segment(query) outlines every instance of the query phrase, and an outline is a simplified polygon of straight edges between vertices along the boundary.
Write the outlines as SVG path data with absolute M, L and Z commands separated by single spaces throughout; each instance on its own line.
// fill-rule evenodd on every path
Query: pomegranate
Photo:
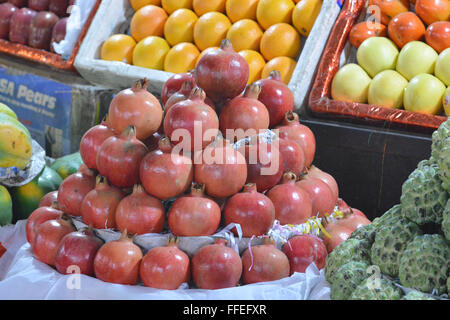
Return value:
M 10 22 L 11 18 L 13 15 L 18 9 L 17 7 L 10 3 L 3 3 L 1 4 L 0 5 L 0 38 L 3 39 L 8 39 L 9 35 L 10 26 Z
M 36 232 L 37 228 L 45 221 L 58 219 L 63 213 L 63 212 L 54 207 L 49 206 L 46 206 L 35 209 L 27 219 L 26 228 L 26 234 L 27 240 L 30 245 L 33 245 L 34 239 Z
M 319 270 L 325 267 L 327 252 L 326 246 L 320 238 L 310 234 L 303 234 L 305 235 L 300 235 L 290 238 L 287 243 L 283 245 L 282 250 L 288 257 L 290 264 L 290 271 L 292 275 L 295 272 L 304 273 L 309 265 L 314 262 Z
M 243 272 L 243 283 L 248 284 L 262 282 L 279 280 L 290 275 L 290 266 L 288 258 L 285 253 L 277 249 L 272 239 L 264 239 L 263 244 L 261 245 L 253 246 L 246 249 L 242 256 Z
M 269 113 L 270 121 L 270 127 L 278 125 L 283 119 L 287 111 L 294 111 L 294 96 L 289 88 L 281 79 L 281 75 L 279 71 L 272 71 L 268 78 L 259 80 L 255 83 L 261 86 L 261 91 L 258 98 L 266 107 Z
M 305 166 L 308 167 L 311 165 L 314 159 L 316 148 L 316 142 L 315 137 L 312 131 L 307 126 L 300 124 L 299 119 L 297 114 L 293 112 L 287 112 L 284 119 L 280 125 L 275 128 L 279 130 L 280 139 L 286 137 L 297 142 L 303 149 L 305 156 Z
M 279 138 L 279 151 L 282 157 L 283 161 L 283 172 L 293 171 L 296 175 L 300 175 L 304 171 L 305 167 L 305 156 L 302 148 L 294 141 L 290 139 L 286 138 Z
M 82 221 L 88 225 L 92 224 L 94 228 L 101 229 L 114 228 L 116 227 L 115 216 L 116 209 L 120 202 L 124 196 L 123 192 L 120 189 L 110 185 L 106 177 L 100 176 L 97 176 L 95 189 L 89 192 L 83 200 L 81 208 Z
M 238 151 L 245 156 L 247 167 L 247 183 L 255 183 L 259 192 L 262 192 L 271 188 L 279 182 L 283 173 L 283 158 L 279 151 L 279 145 L 275 143 L 270 144 L 262 141 L 258 138 L 256 143 L 251 142 L 239 148 Z
M 132 194 L 122 199 L 116 210 L 116 218 L 115 216 L 117 227 L 122 231 L 125 229 L 134 234 L 158 233 L 162 232 L 164 226 L 165 216 L 164 206 L 161 201 L 147 194 L 141 185 L 135 185 Z
M 54 27 L 59 20 L 59 19 L 53 12 L 42 11 L 38 12 L 31 22 L 28 39 L 28 46 L 39 49 L 50 50 L 50 48 L 52 33 Z
M 28 38 L 30 30 L 31 21 L 37 13 L 37 12 L 28 8 L 22 8 L 16 11 L 11 17 L 10 21 L 9 40 L 14 43 L 18 43 L 24 45 L 28 45 Z
M 367 225 L 371 223 L 371 221 L 364 216 L 362 216 L 354 212 L 358 209 L 354 209 L 353 208 L 351 213 L 345 214 L 343 218 L 338 220 L 337 223 L 338 224 L 347 228 L 353 231 L 359 228 L 360 227 Z
M 166 200 L 184 193 L 191 185 L 193 178 L 193 167 L 191 158 L 183 155 L 172 153 L 172 146 L 168 138 L 164 137 L 159 142 L 159 149 L 149 153 L 144 158 L 141 163 L 140 170 L 140 180 L 146 192 L 155 197 L 162 200 Z
M 164 120 L 164 131 L 174 144 L 182 143 L 183 150 L 190 151 L 198 151 L 203 149 L 215 139 L 219 131 L 219 121 L 216 112 L 209 106 L 205 102 L 205 92 L 196 86 L 192 91 L 188 99 L 179 102 L 172 106 L 167 113 Z
M 71 221 L 69 215 L 64 214 L 59 218 L 42 222 L 35 230 L 35 235 L 32 247 L 33 253 L 38 260 L 51 266 L 54 266 L 56 256 L 60 241 L 67 234 L 76 230 Z
M 351 235 L 354 230 L 347 227 L 343 225 L 337 224 L 332 225 L 334 226 L 327 226 L 326 229 L 328 235 L 322 235 L 323 240 L 329 254 L 330 253 L 334 250 L 335 246 L 336 247 L 342 242 L 348 239 Z
M 19 8 L 23 7 L 27 5 L 28 0 L 4 0 L 1 2 L 8 2 Z
M 266 107 L 257 99 L 262 88 L 257 84 L 250 84 L 245 90 L 242 96 L 238 96 L 229 101 L 222 110 L 219 118 L 220 124 L 220 129 L 225 136 L 230 140 L 228 136 L 227 130 L 231 130 L 230 134 L 236 135 L 236 130 L 240 129 L 244 131 L 241 137 L 237 137 L 237 140 L 250 136 L 258 134 L 262 131 L 268 129 L 269 125 L 269 114 Z
M 50 45 L 50 50 L 51 52 L 55 52 L 54 45 L 54 43 L 59 43 L 63 40 L 65 39 L 66 34 L 66 30 L 68 18 L 61 18 L 54 26 L 52 31 L 52 35 Z
M 140 276 L 145 286 L 159 289 L 174 290 L 179 288 L 184 283 L 189 282 L 190 278 L 190 261 L 188 256 L 177 247 L 177 242 L 174 238 L 170 238 L 165 247 L 156 247 L 149 250 L 142 260 L 140 267 Z
M 239 95 L 245 89 L 249 75 L 249 67 L 244 58 L 234 51 L 231 43 L 227 38 L 222 41 L 219 49 L 209 51 L 201 58 L 196 67 L 195 72 L 195 77 L 197 85 L 205 91 L 207 96 L 211 98 L 213 102 L 217 103 L 227 99 L 231 99 Z
M 192 72 L 187 73 L 175 74 L 166 81 L 163 86 L 161 94 L 161 100 L 164 106 L 165 106 L 170 96 L 179 91 L 182 86 L 184 82 L 188 81 L 191 85 L 192 88 L 196 86 L 195 80 L 194 76 Z
M 75 270 L 69 270 L 73 266 L 77 266 L 80 273 L 90 276 L 94 276 L 94 259 L 97 252 L 104 243 L 104 241 L 97 237 L 94 233 L 91 226 L 78 231 L 70 233 L 64 236 L 61 241 L 55 259 L 55 266 L 58 271 L 63 274 L 71 274 Z
M 94 171 L 90 170 L 85 171 L 87 172 L 78 172 L 71 175 L 64 180 L 61 184 L 58 191 L 58 203 L 60 210 L 74 216 L 81 216 L 81 205 L 85 197 L 89 192 L 95 188 L 96 180 Z
M 335 179 L 329 174 L 323 171 L 316 167 L 316 166 L 312 165 L 308 170 L 306 177 L 307 178 L 311 177 L 312 178 L 317 178 L 321 180 L 327 184 L 333 192 L 334 195 L 337 199 L 339 195 L 339 190 L 338 185 Z
M 136 135 L 139 140 L 144 140 L 149 137 L 159 129 L 163 118 L 163 110 L 157 98 L 147 91 L 148 83 L 147 78 L 136 82 L 131 88 L 120 91 L 112 100 L 109 108 L 108 119 L 110 126 L 116 133 L 120 133 L 124 131 L 127 126 L 134 125 L 136 128 Z
M 139 170 L 141 161 L 148 152 L 148 150 L 145 144 L 136 138 L 136 128 L 133 126 L 128 126 L 122 133 L 120 136 L 113 136 L 105 140 L 99 148 L 97 156 L 97 167 L 100 174 L 104 176 L 115 186 L 124 188 L 131 187 L 139 182 Z
M 48 207 L 51 206 L 55 201 L 57 206 L 57 201 L 58 191 L 53 191 L 48 193 L 40 200 L 39 207 L 42 207 L 46 206 Z
M 128 237 L 126 230 L 124 230 L 120 239 L 115 241 L 111 241 L 105 244 L 98 250 L 94 260 L 94 271 L 96 278 L 106 282 L 121 284 L 134 285 L 138 283 L 140 263 L 143 257 L 142 251 L 138 246 L 134 244 L 132 238 Z
M 226 224 L 235 223 L 240 224 L 242 231 L 242 236 L 245 237 L 259 236 L 267 233 L 272 226 L 275 218 L 275 208 L 271 200 L 263 194 L 257 192 L 256 186 L 253 182 L 244 186 L 243 192 L 233 195 L 226 203 L 224 213 Z M 233 227 L 233 231 L 237 236 L 237 231 Z
M 31 9 L 38 11 L 44 11 L 48 10 L 49 6 L 49 0 L 28 0 L 28 7 Z
M 217 198 L 223 198 L 231 196 L 235 194 L 241 190 L 245 183 L 247 178 L 247 167 L 245 159 L 243 155 L 234 149 L 232 147 L 227 140 L 219 139 L 216 140 L 217 144 L 212 144 L 207 147 L 201 152 L 196 153 L 195 158 L 194 173 L 196 182 L 205 184 L 206 188 L 206 193 L 211 196 Z
M 70 2 L 70 0 L 49 0 L 49 6 L 48 10 L 56 14 L 57 16 L 62 17 L 67 16 L 68 14 L 68 9 Z
M 114 132 L 107 126 L 107 121 L 105 118 L 100 124 L 93 127 L 86 132 L 83 136 L 80 143 L 80 154 L 84 162 L 88 167 L 92 169 L 97 170 L 97 155 L 100 148 L 103 142 L 109 138 L 114 136 Z
M 363 212 L 358 209 L 354 208 L 351 208 L 353 213 L 356 215 L 367 219 L 367 217 Z
M 214 244 L 208 245 L 203 247 L 197 251 L 192 260 L 192 273 L 193 279 L 197 287 L 201 289 L 218 289 L 231 287 L 235 287 L 238 283 L 242 273 L 242 262 L 240 256 L 231 248 L 226 246 L 226 241 L 223 239 L 216 239 Z
M 311 199 L 312 203 L 312 215 L 322 217 L 326 214 L 330 214 L 333 212 L 337 202 L 337 198 L 333 193 L 333 192 L 327 184 L 321 180 L 316 178 L 303 178 L 296 182 L 296 186 L 302 189 L 308 193 Z
M 189 97 L 191 93 L 193 88 L 195 87 L 195 83 L 191 82 L 193 81 L 184 81 L 181 87 L 178 91 L 171 95 L 167 101 L 164 105 L 164 110 L 165 114 L 167 114 L 170 108 L 175 104 L 181 101 L 187 100 Z
M 350 207 L 343 199 L 339 198 L 338 199 L 336 206 L 337 204 L 337 210 L 338 210 L 344 213 L 344 214 L 349 213 L 350 213 L 352 209 Z
M 300 224 L 305 222 L 312 216 L 312 202 L 309 196 L 306 192 L 295 185 L 296 175 L 292 172 L 286 172 L 283 176 L 281 184 L 277 185 L 268 191 L 266 195 L 270 198 L 274 205 L 275 209 L 275 217 L 282 225 L 289 224 Z
M 153 151 L 158 149 L 159 144 L 159 140 L 164 137 L 164 133 L 163 130 L 155 132 L 152 136 L 151 136 L 144 141 L 145 146 L 146 145 L 149 152 Z
M 175 236 L 206 236 L 214 234 L 219 227 L 221 216 L 221 211 L 218 204 L 204 195 L 205 184 L 194 183 L 191 188 L 190 195 L 181 197 L 175 200 L 175 201 L 171 207 L 168 216 L 168 222 L 170 229 Z

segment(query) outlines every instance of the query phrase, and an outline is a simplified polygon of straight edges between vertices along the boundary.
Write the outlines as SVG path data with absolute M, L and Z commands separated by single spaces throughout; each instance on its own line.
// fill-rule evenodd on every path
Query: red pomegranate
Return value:
M 97 252 L 104 243 L 104 241 L 97 237 L 93 231 L 91 226 L 78 231 L 69 233 L 63 237 L 59 245 L 55 260 L 55 266 L 58 271 L 63 274 L 70 274 L 74 272 L 69 269 L 76 265 L 79 269 L 80 273 L 90 276 L 94 276 L 94 259 Z
M 134 244 L 132 238 L 128 237 L 126 230 L 124 230 L 120 239 L 115 241 L 108 242 L 99 249 L 94 260 L 94 271 L 96 278 L 103 281 L 113 283 L 129 285 L 134 285 L 138 284 L 140 263 L 143 257 L 142 251 L 138 246 Z
M 163 247 L 156 247 L 149 250 L 142 260 L 140 267 L 140 276 L 145 286 L 159 289 L 172 290 L 176 290 L 184 283 L 189 282 L 190 278 L 190 261 L 188 256 L 178 248 L 176 239 L 168 239 L 167 245 Z
M 261 86 L 261 91 L 258 98 L 266 107 L 269 113 L 270 119 L 270 127 L 278 125 L 283 119 L 287 111 L 294 111 L 294 97 L 288 86 L 282 82 L 280 71 L 272 71 L 268 78 L 259 80 L 255 83 Z
M 85 197 L 89 192 L 95 188 L 96 180 L 94 171 L 90 170 L 86 170 L 85 172 L 78 172 L 71 175 L 64 180 L 61 184 L 58 190 L 58 203 L 60 210 L 74 216 L 81 216 L 81 205 Z
M 28 7 L 31 9 L 38 11 L 43 11 L 48 10 L 49 6 L 49 0 L 28 0 Z
M 305 166 L 308 167 L 311 165 L 314 159 L 316 148 L 316 142 L 315 137 L 312 131 L 307 126 L 300 124 L 298 114 L 292 111 L 286 113 L 280 125 L 275 128 L 278 129 L 280 138 L 286 137 L 297 142 L 303 149 L 305 156 Z
M 197 251 L 192 260 L 192 273 L 193 279 L 197 287 L 201 289 L 219 289 L 223 288 L 234 287 L 237 285 L 242 274 L 242 262 L 240 256 L 231 248 L 226 246 L 225 240 L 221 239 L 216 239 L 214 244 L 208 245 L 203 247 Z
M 196 86 L 195 80 L 194 76 L 192 72 L 186 72 L 188 73 L 175 74 L 166 81 L 163 86 L 161 94 L 161 100 L 164 106 L 165 106 L 169 98 L 174 94 L 179 91 L 183 84 L 183 83 L 187 81 L 190 82 L 191 86 L 194 87 Z
M 122 199 L 116 210 L 115 218 L 117 227 L 122 231 L 126 229 L 129 232 L 134 234 L 161 233 L 163 229 L 165 220 L 165 212 L 164 207 L 161 201 L 147 194 L 141 185 L 135 185 L 132 194 Z
M 136 135 L 139 140 L 144 140 L 149 137 L 159 129 L 163 118 L 163 110 L 157 98 L 147 91 L 148 82 L 147 78 L 136 82 L 132 88 L 123 90 L 116 95 L 111 102 L 108 113 L 108 119 L 110 126 L 116 133 L 120 133 L 124 131 L 126 127 L 132 125 L 136 127 Z
M 242 134 L 239 134 L 236 140 L 242 139 L 246 137 L 258 134 L 263 130 L 269 129 L 269 114 L 266 107 L 258 99 L 261 88 L 258 84 L 250 84 L 245 90 L 243 94 L 234 98 L 226 104 L 221 113 L 219 119 L 221 132 L 228 140 L 233 141 L 233 138 L 238 135 L 237 130 L 243 130 Z M 233 135 L 230 138 L 229 135 Z
M 319 270 L 325 267 L 327 252 L 326 247 L 321 239 L 311 234 L 303 234 L 305 235 L 300 235 L 290 238 L 287 243 L 283 245 L 282 250 L 287 256 L 290 262 L 290 271 L 292 275 L 295 272 L 304 273 L 309 265 L 314 262 Z
M 312 202 L 312 215 L 322 217 L 327 214 L 331 214 L 334 210 L 337 203 L 337 197 L 333 193 L 333 192 L 330 188 L 326 183 L 319 179 L 313 178 L 302 178 L 296 182 L 296 186 L 301 189 L 307 192 Z
M 84 199 L 81 208 L 82 220 L 86 225 L 91 225 L 95 228 L 99 229 L 116 228 L 115 216 L 116 208 L 124 196 L 123 192 L 118 188 L 110 185 L 105 177 L 101 176 L 97 176 L 95 189 L 88 193 Z
M 242 256 L 243 272 L 242 278 L 244 284 L 249 284 L 261 282 L 274 281 L 290 276 L 290 266 L 288 258 L 285 254 L 276 247 L 272 239 L 265 238 L 262 245 L 253 246 L 246 249 Z
M 50 0 L 49 3 L 49 11 L 53 12 L 60 17 L 62 17 L 67 16 L 69 12 L 68 11 L 69 5 L 71 5 L 71 2 L 74 2 L 74 0 Z
M 26 227 L 26 234 L 27 240 L 30 245 L 33 245 L 33 243 L 37 228 L 45 221 L 58 219 L 63 213 L 63 212 L 54 207 L 48 206 L 44 206 L 38 208 L 31 213 L 27 220 Z
M 18 9 L 17 7 L 12 4 L 8 2 L 0 4 L 0 38 L 3 39 L 8 39 L 10 27 L 10 21 L 12 16 Z
M 164 105 L 164 113 L 167 114 L 170 108 L 175 104 L 181 101 L 188 99 L 191 93 L 193 88 L 195 87 L 195 83 L 189 80 L 188 80 L 184 82 L 183 83 L 181 87 L 178 91 L 171 95 L 167 101 Z
M 149 152 L 151 152 L 158 149 L 159 145 L 159 140 L 160 140 L 165 136 L 164 133 L 163 129 L 160 129 L 151 136 L 144 141 L 144 143 L 146 146 Z
M 275 218 L 275 208 L 271 200 L 263 194 L 258 192 L 254 183 L 245 184 L 243 191 L 232 196 L 226 203 L 224 213 L 226 224 L 235 223 L 240 224 L 242 231 L 242 236 L 245 237 L 259 236 L 267 233 L 272 226 Z M 237 232 L 234 227 L 233 231 L 237 236 Z
M 148 150 L 144 143 L 136 138 L 136 131 L 134 126 L 128 126 L 122 133 L 120 136 L 114 136 L 105 140 L 98 151 L 97 158 L 97 167 L 100 174 L 104 176 L 115 186 L 124 188 L 131 187 L 139 182 L 139 170 L 141 162 L 144 157 L 148 152 Z
M 30 30 L 31 20 L 36 16 L 37 12 L 31 9 L 27 8 L 22 8 L 15 11 L 11 17 L 10 20 L 9 37 L 9 41 L 14 43 L 18 43 L 24 45 L 28 45 L 28 38 Z M 13 3 L 17 7 L 22 7 L 14 3 Z
M 80 143 L 80 154 L 84 162 L 88 167 L 92 169 L 97 170 L 97 165 L 96 161 L 98 152 L 103 142 L 109 138 L 114 136 L 114 132 L 107 126 L 107 121 L 108 120 L 104 119 L 101 124 L 95 126 L 88 130 L 83 136 Z
M 205 184 L 207 194 L 216 198 L 223 198 L 231 196 L 235 194 L 241 190 L 245 183 L 247 178 L 247 166 L 244 156 L 233 148 L 228 141 L 220 138 L 216 140 L 217 143 L 209 145 L 203 152 L 199 152 L 195 154 L 194 163 L 194 173 L 196 182 Z
M 286 172 L 283 176 L 281 184 L 277 185 L 268 191 L 266 195 L 270 198 L 274 205 L 275 209 L 275 217 L 282 225 L 289 224 L 301 224 L 307 221 L 312 216 L 312 203 L 308 194 L 295 185 L 296 175 L 292 172 Z
M 337 223 L 333 223 L 329 225 L 323 222 L 322 222 L 325 226 L 328 235 L 324 234 L 321 236 L 329 254 L 334 250 L 335 246 L 336 247 L 342 242 L 348 239 L 354 230 L 349 228 L 344 225 L 341 225 Z
M 305 167 L 305 156 L 302 148 L 294 141 L 290 139 L 286 138 L 281 138 L 277 141 L 279 141 L 279 151 L 282 157 L 283 161 L 283 172 L 293 171 L 296 175 L 300 175 L 304 171 Z
M 337 199 L 339 196 L 339 190 L 338 185 L 335 179 L 329 174 L 321 170 L 315 166 L 311 165 L 308 170 L 307 174 L 304 178 L 317 178 L 321 180 L 327 184 L 333 192 L 334 195 Z
M 36 15 L 32 20 L 30 26 L 28 38 L 28 46 L 33 48 L 42 49 L 48 51 L 50 50 L 50 44 L 52 36 L 53 29 L 59 20 L 58 16 L 52 12 L 44 11 L 39 11 Z
M 344 214 L 349 213 L 350 213 L 352 209 L 350 207 L 343 199 L 340 198 L 339 197 L 336 205 L 338 210 L 344 213 Z
M 221 210 L 217 203 L 210 199 L 204 196 L 205 184 L 194 183 L 191 188 L 190 195 L 177 198 L 171 207 L 168 216 L 168 222 L 170 229 L 175 236 L 206 236 L 214 234 L 219 227 L 221 216 Z
M 38 260 L 51 266 L 54 266 L 56 256 L 60 241 L 67 234 L 76 230 L 71 221 L 69 216 L 63 213 L 59 218 L 52 220 L 48 220 L 40 224 L 38 228 L 36 228 L 32 249 L 35 256 Z
M 219 131 L 219 120 L 215 111 L 205 103 L 205 92 L 196 86 L 192 91 L 188 99 L 178 102 L 170 108 L 164 119 L 164 131 L 174 144 L 182 143 L 181 145 L 184 150 L 189 152 L 202 150 L 215 139 Z
M 189 157 L 172 152 L 172 146 L 168 137 L 164 137 L 159 142 L 159 149 L 149 153 L 145 156 L 141 163 L 140 170 L 140 180 L 146 192 L 159 199 L 164 200 L 183 194 L 191 185 L 193 178 L 193 167 L 191 158 Z
M 46 206 L 48 207 L 52 206 L 52 205 L 55 201 L 57 206 L 57 203 L 58 191 L 52 191 L 48 193 L 40 200 L 39 207 L 42 207 Z
M 198 63 L 195 70 L 195 77 L 197 85 L 205 91 L 207 96 L 211 98 L 213 102 L 218 103 L 227 99 L 231 99 L 239 95 L 244 89 L 247 83 L 249 75 L 249 67 L 245 59 L 235 52 L 231 43 L 227 38 L 222 41 L 219 49 L 210 51 L 203 56 Z
M 367 225 L 371 223 L 371 221 L 364 216 L 361 215 L 359 210 L 355 209 L 351 209 L 353 210 L 349 213 L 345 214 L 343 218 L 338 220 L 337 224 L 345 227 L 353 231 L 359 228 L 360 227 Z M 355 212 L 359 211 L 359 213 Z

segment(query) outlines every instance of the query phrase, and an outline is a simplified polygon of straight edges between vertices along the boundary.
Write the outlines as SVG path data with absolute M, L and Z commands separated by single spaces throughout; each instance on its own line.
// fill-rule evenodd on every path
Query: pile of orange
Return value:
M 103 43 L 101 50 L 101 60 L 119 61 L 137 66 L 177 73 L 183 73 L 193 69 L 206 51 L 217 48 L 225 37 L 230 40 L 234 49 L 248 62 L 250 71 L 249 83 L 266 77 L 275 69 L 281 73 L 283 82 L 288 83 L 295 68 L 301 47 L 301 36 L 307 37 L 321 9 L 323 0 L 129 0 L 135 12 L 130 23 L 129 34 L 114 34 Z

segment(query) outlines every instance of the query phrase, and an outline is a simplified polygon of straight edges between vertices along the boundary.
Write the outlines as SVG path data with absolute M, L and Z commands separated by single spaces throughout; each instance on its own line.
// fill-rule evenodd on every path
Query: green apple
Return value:
M 395 44 L 389 39 L 385 37 L 370 37 L 363 41 L 357 50 L 357 59 L 358 63 L 372 78 L 380 72 L 388 69 L 395 70 L 397 59 L 399 52 Z
M 445 113 L 449 118 L 450 116 L 450 85 L 446 90 L 443 96 L 442 102 Z
M 441 80 L 446 86 L 450 86 L 450 48 L 446 49 L 440 53 L 436 61 L 434 72 L 435 76 Z
M 405 87 L 408 85 L 408 81 L 401 75 L 397 72 L 392 70 L 386 70 L 379 73 L 373 78 L 369 87 L 368 96 L 368 103 L 389 108 L 401 108 L 403 104 L 403 95 Z
M 419 74 L 424 73 L 433 74 L 435 66 L 436 61 L 438 56 L 437 52 L 430 46 L 423 42 L 419 41 L 411 41 L 404 46 L 400 52 L 396 66 L 396 70 L 401 74 L 408 80 L 410 80 Z
M 425 73 L 418 75 L 411 79 L 406 88 L 405 88 L 403 105 L 405 109 L 409 111 L 413 111 L 421 113 L 436 115 L 442 110 L 442 99 L 446 88 L 440 80 L 432 75 Z
M 333 99 L 341 101 L 352 102 L 367 103 L 368 91 L 371 79 L 367 74 L 361 67 L 356 64 L 347 64 L 340 68 L 334 77 L 332 82 L 331 93 Z

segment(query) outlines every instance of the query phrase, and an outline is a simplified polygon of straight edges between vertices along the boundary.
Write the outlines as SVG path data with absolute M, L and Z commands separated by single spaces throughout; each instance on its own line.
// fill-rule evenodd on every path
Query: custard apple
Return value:
M 331 286 L 331 299 L 336 300 L 347 300 L 359 284 L 363 281 L 369 276 L 367 273 L 368 264 L 363 262 L 352 261 L 340 267 L 335 274 L 333 283 Z
M 347 239 L 339 244 L 327 257 L 326 262 L 326 268 L 325 273 L 326 279 L 329 283 L 333 283 L 335 272 L 342 266 L 347 263 L 351 261 L 355 261 L 364 262 L 370 265 L 370 244 L 367 240 Z
M 360 284 L 353 292 L 349 300 L 399 300 L 402 298 L 403 294 L 402 290 L 396 286 L 391 281 L 384 279 L 373 279 L 369 277 Z
M 439 294 L 446 292 L 446 282 L 450 272 L 450 251 L 449 242 L 442 236 L 438 234 L 427 234 L 417 236 L 407 245 L 400 259 L 399 268 L 399 277 L 401 285 L 428 293 L 432 293 L 435 288 Z
M 450 241 L 450 198 L 447 202 L 446 208 L 444 209 L 443 216 L 443 220 L 441 228 L 447 240 Z
M 437 300 L 421 292 L 416 290 L 412 290 L 401 299 L 402 300 Z
M 376 226 L 380 218 L 376 218 L 371 224 L 365 225 L 358 228 L 354 231 L 352 233 L 349 239 L 366 240 L 371 244 L 373 243 L 377 231 L 377 227 Z
M 408 243 L 413 240 L 415 236 L 421 234 L 421 231 L 418 225 L 405 218 L 403 218 L 393 224 L 384 226 L 376 233 L 375 240 L 371 248 L 371 259 L 372 263 L 378 265 L 382 273 L 395 278 L 398 276 L 398 264 L 401 256 Z
M 428 162 L 428 165 L 424 165 L 420 168 L 415 169 L 404 183 L 402 187 L 401 203 L 402 207 L 402 214 L 407 218 L 420 225 L 431 223 L 441 224 L 442 220 L 442 213 L 448 198 L 448 194 L 442 187 L 442 182 L 438 174 L 439 170 L 438 165 Z
M 375 222 L 376 218 L 374 221 L 375 224 L 378 228 L 386 225 L 390 225 L 394 223 L 400 219 L 403 218 L 402 212 L 402 208 L 401 204 L 396 204 L 398 205 L 395 205 L 387 211 L 380 217 L 378 222 Z
M 434 132 L 432 136 L 432 156 L 435 160 L 440 169 L 439 173 L 440 177 L 443 182 L 443 188 L 450 193 L 450 119 L 449 119 L 441 125 L 439 129 Z

